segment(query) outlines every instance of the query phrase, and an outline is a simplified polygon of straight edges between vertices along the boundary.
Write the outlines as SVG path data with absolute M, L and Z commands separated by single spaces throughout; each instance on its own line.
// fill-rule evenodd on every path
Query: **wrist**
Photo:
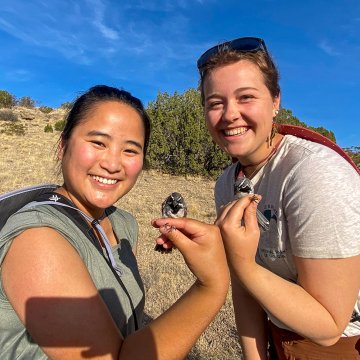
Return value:
M 227 276 L 220 277 L 216 280 L 217 279 L 214 279 L 210 282 L 205 283 L 198 279 L 195 282 L 193 286 L 203 293 L 207 293 L 213 297 L 216 296 L 220 298 L 225 298 L 228 292 L 230 283 L 230 274 L 229 272 Z
M 259 265 L 254 261 L 256 260 L 244 259 L 238 259 L 235 263 L 233 262 L 229 262 L 229 265 L 232 279 L 233 278 L 235 278 L 242 283 L 245 283 L 249 281 L 253 281 L 253 280 L 256 276 Z

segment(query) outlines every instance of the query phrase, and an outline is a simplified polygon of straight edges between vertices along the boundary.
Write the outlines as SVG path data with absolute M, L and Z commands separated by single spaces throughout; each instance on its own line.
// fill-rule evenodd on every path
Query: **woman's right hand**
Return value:
M 198 280 L 169 308 L 147 326 L 132 334 L 126 338 L 120 356 L 124 354 L 124 359 L 156 359 L 160 360 L 179 359 L 184 359 L 197 340 L 214 318 L 224 304 L 229 286 L 229 273 L 219 229 L 216 225 L 210 225 L 188 218 L 160 218 L 152 221 L 152 225 L 159 230 L 161 234 L 156 242 L 161 245 L 165 243 L 165 248 L 176 247 L 183 255 L 186 263 Z M 168 340 L 175 339 L 175 343 Z
M 189 218 L 160 218 L 152 221 L 152 225 L 160 230 L 161 234 L 156 240 L 157 243 L 162 245 L 166 248 L 176 247 L 182 254 L 186 263 L 189 268 L 197 278 L 201 285 L 224 289 L 227 292 L 229 281 L 229 275 L 224 248 L 218 226 L 208 224 Z

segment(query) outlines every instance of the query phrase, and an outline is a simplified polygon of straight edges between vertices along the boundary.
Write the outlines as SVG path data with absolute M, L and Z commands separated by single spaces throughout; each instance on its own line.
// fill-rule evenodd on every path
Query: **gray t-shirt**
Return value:
M 19 211 L 11 217 L 0 232 L 0 359 L 43 359 L 47 358 L 39 346 L 33 342 L 28 332 L 17 316 L 9 302 L 2 286 L 1 271 L 1 265 L 14 237 L 27 229 L 37 227 L 50 227 L 56 230 L 67 239 L 77 251 L 87 267 L 93 281 L 108 308 L 113 319 L 124 337 L 135 331 L 135 317 L 140 326 L 142 322 L 144 303 L 144 293 L 143 286 L 138 269 L 136 259 L 132 250 L 137 241 L 138 231 L 138 226 L 134 217 L 126 211 L 114 208 L 108 214 L 119 243 L 112 247 L 112 252 L 118 266 L 122 271 L 121 280 L 122 284 L 119 283 L 103 256 L 77 226 L 69 218 L 54 207 L 47 205 L 40 205 L 33 208 Z
M 270 230 L 266 232 L 261 231 L 261 235 L 256 258 L 257 263 L 283 278 L 292 282 L 297 283 L 297 273 L 293 259 L 293 255 L 306 258 L 345 258 L 360 254 L 360 177 L 348 162 L 332 150 L 325 146 L 289 135 L 285 135 L 276 153 L 269 163 L 260 170 L 252 180 L 256 193 L 262 195 L 262 199 L 259 205 L 259 209 L 270 221 Z M 215 187 L 215 199 L 217 211 L 223 206 L 234 199 L 235 163 L 225 170 L 218 180 Z M 360 321 L 350 322 L 344 333 L 345 336 L 356 335 L 360 334 Z M 287 327 L 270 314 L 268 314 L 272 321 L 283 329 Z M 360 293 L 354 309 L 359 315 Z M 334 293 L 339 289 L 334 289 Z

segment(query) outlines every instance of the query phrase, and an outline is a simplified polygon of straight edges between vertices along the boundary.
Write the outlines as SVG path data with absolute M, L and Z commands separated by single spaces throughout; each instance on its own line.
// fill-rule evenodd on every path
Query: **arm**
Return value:
M 147 327 L 128 337 L 124 346 L 130 353 L 129 359 L 144 359 L 144 354 L 137 355 L 136 351 L 138 347 L 139 341 L 144 344 L 146 359 L 183 359 L 201 334 L 213 319 L 224 303 L 229 285 L 229 274 L 224 251 L 218 227 L 213 225 L 207 225 L 188 218 L 166 218 L 155 220 L 152 224 L 160 229 L 162 236 L 157 239 L 157 244 L 163 244 L 167 247 L 175 246 L 184 256 L 186 264 L 197 278 L 193 286 L 170 308 Z M 149 348 L 157 352 L 157 357 L 149 357 Z M 176 339 L 176 347 L 173 341 L 169 341 L 170 338 Z
M 243 355 L 245 360 L 267 359 L 267 344 L 268 340 L 267 335 L 267 315 L 256 300 L 243 288 L 234 275 L 231 278 L 233 303 L 235 315 L 235 319 Z
M 188 219 L 184 227 L 190 233 L 198 232 L 193 242 L 177 230 L 167 235 L 187 256 L 188 262 L 199 279 L 180 300 L 161 316 L 148 326 L 124 339 L 119 332 L 95 287 L 84 264 L 72 246 L 57 232 L 48 228 L 31 229 L 24 232 L 15 239 L 3 263 L 2 272 L 4 289 L 13 307 L 33 338 L 51 359 L 79 359 L 89 357 L 131 359 L 182 359 L 213 318 L 224 302 L 227 293 L 228 275 L 225 257 L 218 229 L 214 226 L 202 226 L 197 230 L 197 223 Z M 174 336 L 178 341 L 178 347 L 168 341 L 170 336 Z M 220 270 L 215 274 L 211 273 L 215 261 Z
M 19 317 L 35 341 L 51 359 L 79 359 L 83 354 L 90 357 L 107 358 L 116 358 L 123 339 L 111 317 L 90 276 L 83 262 L 74 248 L 55 230 L 48 228 L 33 228 L 25 231 L 15 238 L 4 260 L 2 267 L 2 277 L 4 289 L 11 304 Z
M 350 318 L 360 286 L 360 279 L 352 274 L 358 274 L 360 270 L 360 255 L 342 259 L 307 259 L 295 258 L 299 279 L 298 284 L 291 283 L 255 263 L 255 255 L 259 237 L 259 231 L 256 220 L 256 203 L 247 198 L 247 202 L 236 201 L 228 205 L 217 221 L 220 227 L 228 260 L 230 267 L 241 285 L 252 295 L 261 306 L 294 331 L 299 334 L 321 345 L 332 345 L 339 339 Z M 240 225 L 244 214 L 245 226 Z
M 124 359 L 138 360 L 149 359 L 162 359 L 166 360 L 179 359 L 184 359 L 200 335 L 204 331 L 220 309 L 224 302 L 219 296 L 216 291 L 214 292 L 208 289 L 204 289 L 200 284 L 194 284 L 175 304 L 148 326 L 131 335 L 126 339 L 121 352 L 120 359 L 123 359 L 122 354 L 124 354 Z M 138 349 L 140 345 L 143 349 Z

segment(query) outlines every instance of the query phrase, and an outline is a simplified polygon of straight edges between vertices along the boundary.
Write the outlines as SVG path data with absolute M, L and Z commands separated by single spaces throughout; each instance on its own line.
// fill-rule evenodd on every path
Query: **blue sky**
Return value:
M 30 96 L 41 105 L 57 107 L 75 97 L 95 84 L 106 84 L 124 88 L 143 100 L 145 105 L 156 98 L 158 92 L 181 93 L 192 87 L 197 87 L 198 79 L 196 61 L 199 55 L 208 48 L 222 41 L 244 36 L 257 36 L 263 38 L 279 67 L 281 76 L 282 106 L 293 111 L 294 115 L 309 125 L 322 126 L 334 132 L 339 145 L 343 147 L 360 146 L 360 123 L 359 119 L 360 93 L 360 0 L 354 0 L 178 0 L 76 0 L 0 0 L 0 89 L 6 90 L 18 97 Z

